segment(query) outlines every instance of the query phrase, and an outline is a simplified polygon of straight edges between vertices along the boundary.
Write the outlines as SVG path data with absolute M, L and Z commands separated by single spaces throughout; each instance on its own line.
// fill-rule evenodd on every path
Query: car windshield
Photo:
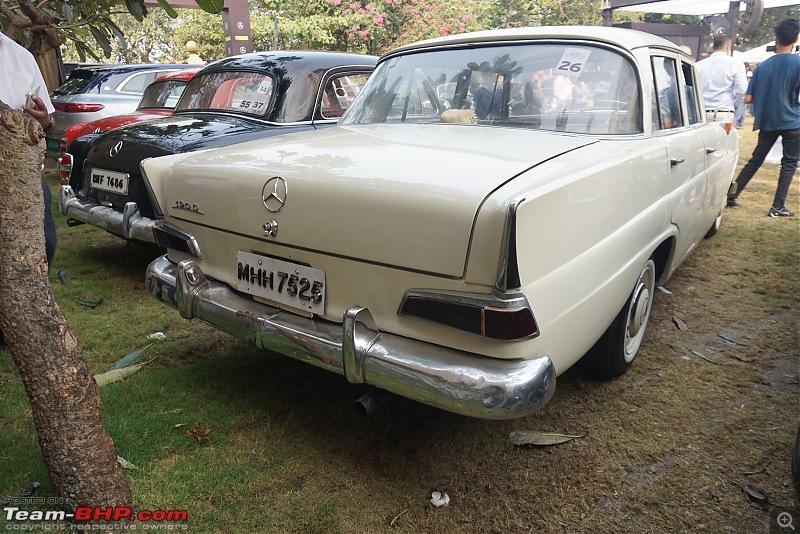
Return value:
M 166 80 L 164 81 L 156 81 L 147 86 L 138 107 L 139 109 L 148 108 L 162 108 L 171 109 L 175 107 L 188 82 L 185 80 Z
M 176 107 L 175 111 L 221 110 L 236 112 L 248 115 L 262 116 L 268 113 L 271 108 L 273 94 L 275 85 L 271 76 L 261 73 L 242 71 L 226 71 L 224 72 L 213 72 L 196 76 L 190 81 Z
M 593 134 L 626 134 L 642 132 L 640 89 L 634 69 L 628 60 L 618 53 L 601 47 L 582 44 L 525 44 L 475 47 L 460 49 L 439 49 L 410 53 L 391 58 L 381 63 L 340 123 L 353 124 L 408 122 L 423 123 L 464 123 L 507 126 Z

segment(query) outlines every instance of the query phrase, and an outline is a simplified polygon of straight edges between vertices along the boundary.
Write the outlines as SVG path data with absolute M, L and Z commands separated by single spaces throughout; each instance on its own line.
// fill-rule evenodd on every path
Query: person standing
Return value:
M 46 133 L 55 126 L 51 115 L 54 111 L 46 86 L 37 63 L 31 53 L 0 31 L 0 63 L 3 73 L 0 77 L 0 101 L 15 109 L 20 109 L 38 121 Z M 48 186 L 42 181 L 44 200 L 44 224 L 47 261 L 50 266 L 56 250 L 57 240 L 55 224 L 51 210 L 51 192 Z
M 726 34 L 719 34 L 714 36 L 713 47 L 713 52 L 709 57 L 698 62 L 697 66 L 700 76 L 705 103 L 707 120 L 718 122 L 736 122 L 735 113 L 739 108 L 744 109 L 743 101 L 747 86 L 746 70 L 743 62 L 737 60 L 731 57 L 731 37 Z
M 777 139 L 782 138 L 783 154 L 777 187 L 772 206 L 767 215 L 771 217 L 793 216 L 794 212 L 787 210 L 784 203 L 800 157 L 800 57 L 794 53 L 800 33 L 800 19 L 787 19 L 776 25 L 776 50 L 774 55 L 759 65 L 754 72 L 747 90 L 745 102 L 754 105 L 754 130 L 760 130 L 757 145 L 750 159 L 735 180 L 738 187 L 736 194 L 728 195 L 727 205 L 732 208 L 738 205 L 737 198 L 760 167 Z

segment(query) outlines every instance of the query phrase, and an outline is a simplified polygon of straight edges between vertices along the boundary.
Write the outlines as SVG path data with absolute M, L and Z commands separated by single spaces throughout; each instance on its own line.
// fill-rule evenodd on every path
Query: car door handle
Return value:
M 708 147 L 705 149 L 706 153 L 707 154 L 711 154 L 715 152 L 716 152 L 717 149 L 713 147 Z
M 684 158 L 670 158 L 670 163 L 672 167 L 676 166 L 685 162 Z

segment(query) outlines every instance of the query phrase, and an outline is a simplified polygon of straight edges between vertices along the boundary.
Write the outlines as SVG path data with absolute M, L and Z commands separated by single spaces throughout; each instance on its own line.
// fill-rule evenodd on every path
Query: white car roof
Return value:
M 622 28 L 595 26 L 543 26 L 480 31 L 424 40 L 399 47 L 387 53 L 386 56 L 406 51 L 432 47 L 476 43 L 529 40 L 548 39 L 576 39 L 596 41 L 613 44 L 629 49 L 651 46 L 665 47 L 680 51 L 676 45 L 661 37 L 648 33 L 630 29 Z

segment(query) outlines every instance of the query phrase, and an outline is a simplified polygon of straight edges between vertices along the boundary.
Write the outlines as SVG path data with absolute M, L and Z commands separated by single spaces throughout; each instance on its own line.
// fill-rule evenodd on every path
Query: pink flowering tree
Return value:
M 399 10 L 399 23 L 403 26 L 396 36 L 394 44 L 399 45 L 423 39 L 438 37 L 488 28 L 481 21 L 484 8 L 483 2 L 477 2 L 473 0 L 402 0 L 402 4 Z
M 327 0 L 330 4 L 342 18 L 344 22 L 343 33 L 344 43 L 346 50 L 377 54 L 389 48 L 393 43 L 396 31 L 397 11 L 399 0 L 375 0 L 371 1 L 351 0 Z

